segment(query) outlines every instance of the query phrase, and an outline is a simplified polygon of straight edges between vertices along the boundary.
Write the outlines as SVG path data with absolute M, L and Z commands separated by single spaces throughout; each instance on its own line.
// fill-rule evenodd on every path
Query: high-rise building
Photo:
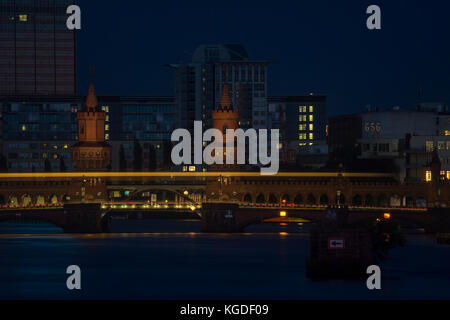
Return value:
M 280 141 L 282 146 L 280 155 L 281 161 L 292 162 L 296 162 L 297 155 L 301 152 L 308 151 L 312 149 L 316 150 L 320 145 L 326 145 L 327 111 L 327 96 L 323 95 L 312 95 L 270 96 L 268 100 L 269 105 L 268 110 L 269 114 L 268 121 L 268 129 L 280 129 Z
M 189 130 L 193 130 L 193 121 L 202 121 L 206 128 L 212 127 L 212 112 L 219 105 L 224 84 L 228 85 L 233 104 L 240 114 L 240 127 L 245 128 L 251 127 L 256 129 L 261 128 L 267 128 L 267 68 L 271 61 L 260 61 L 250 60 L 244 46 L 236 44 L 225 44 L 223 45 L 201 45 L 195 50 L 191 62 L 187 63 L 170 65 L 175 71 L 175 86 L 177 105 L 177 122 L 178 126 Z
M 66 23 L 68 16 L 66 12 L 68 6 L 76 4 L 75 0 L 0 0 L 0 95 L 72 95 L 76 93 L 76 40 L 75 31 L 68 30 Z

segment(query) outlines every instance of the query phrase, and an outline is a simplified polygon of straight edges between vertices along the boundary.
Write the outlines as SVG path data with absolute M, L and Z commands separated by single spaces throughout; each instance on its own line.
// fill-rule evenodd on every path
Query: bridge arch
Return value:
M 322 194 L 320 197 L 319 203 L 321 204 L 319 205 L 328 205 L 329 203 L 329 199 L 327 194 Z
M 21 196 L 21 203 L 22 207 L 28 207 L 32 205 L 32 196 L 28 194 L 25 194 Z
M 259 194 L 256 199 L 256 203 L 263 203 L 267 202 L 265 200 L 265 196 L 263 194 Z
M 287 194 L 283 194 L 285 195 L 282 195 L 281 199 L 281 203 L 284 204 L 289 204 L 290 202 L 290 196 Z
M 303 196 L 301 194 L 297 194 L 294 199 L 294 204 L 297 205 L 302 205 L 303 203 Z
M 36 196 L 36 200 L 35 202 L 36 206 L 44 206 L 46 205 L 46 201 L 44 196 L 39 194 L 39 195 Z
M 387 207 L 388 205 L 388 196 L 387 198 L 386 194 L 380 194 L 378 197 L 378 198 L 377 202 L 378 206 L 383 207 Z
M 49 199 L 48 203 L 51 204 L 56 204 L 60 201 L 58 201 L 58 196 L 55 194 L 54 194 L 50 196 Z M 86 198 L 88 198 L 87 196 Z M 90 200 L 89 198 L 88 200 Z
M 354 195 L 354 196 L 352 200 L 352 205 L 357 206 L 361 206 L 362 204 L 362 197 L 358 194 Z
M 252 195 L 249 193 L 248 193 L 244 195 L 243 200 L 244 203 L 252 203 Z
M 397 194 L 393 194 L 390 198 L 390 199 L 389 203 L 390 207 L 401 207 L 402 204 L 401 201 L 402 198 L 398 195 Z
M 10 196 L 8 201 L 8 205 L 12 207 L 19 207 L 19 201 L 17 195 L 14 195 L 14 194 Z
M 316 205 L 317 203 L 316 199 L 313 194 L 308 194 L 307 199 L 307 204 L 310 205 Z
M 276 196 L 272 193 L 269 195 L 268 202 L 271 204 L 277 204 L 278 202 L 278 200 Z
M 368 207 L 374 206 L 375 204 L 375 202 L 373 196 L 371 194 L 367 194 L 365 198 L 365 202 L 364 205 Z

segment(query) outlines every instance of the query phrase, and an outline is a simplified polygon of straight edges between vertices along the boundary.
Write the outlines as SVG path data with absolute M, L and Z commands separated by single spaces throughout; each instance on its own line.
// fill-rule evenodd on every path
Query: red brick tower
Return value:
M 222 96 L 219 105 L 217 109 L 212 111 L 213 127 L 221 131 L 223 135 L 223 139 L 224 151 L 226 150 L 227 141 L 234 138 L 232 137 L 227 137 L 226 132 L 227 129 L 237 130 L 239 127 L 239 123 L 240 115 L 238 110 L 233 108 L 232 101 L 230 96 L 230 92 L 228 84 L 224 83 L 222 92 Z M 228 171 L 236 169 L 235 165 L 226 165 L 226 152 L 224 152 L 224 166 L 219 165 L 215 166 L 214 170 L 215 169 Z M 235 144 L 234 153 L 234 163 L 236 164 L 236 160 L 237 156 L 236 151 L 236 145 Z
M 79 111 L 77 115 L 78 121 L 78 143 L 72 147 L 72 160 L 78 171 L 105 171 L 109 168 L 111 160 L 111 147 L 105 140 L 105 125 L 106 113 L 98 109 L 98 102 L 91 74 L 91 81 L 88 95 L 86 99 L 86 107 L 84 111 Z

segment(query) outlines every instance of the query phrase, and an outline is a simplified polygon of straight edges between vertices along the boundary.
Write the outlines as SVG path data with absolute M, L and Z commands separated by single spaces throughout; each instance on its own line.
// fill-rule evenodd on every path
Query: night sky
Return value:
M 241 43 L 246 47 L 251 59 L 276 61 L 269 69 L 269 94 L 328 94 L 328 114 L 341 114 L 361 111 L 368 104 L 382 108 L 397 106 L 413 108 L 417 101 L 418 86 L 422 86 L 423 100 L 450 102 L 450 5 L 448 1 L 408 1 L 404 0 L 374 1 L 301 0 L 281 1 L 144 1 L 140 0 L 114 1 L 78 0 L 82 13 L 82 30 L 78 31 L 78 73 L 80 94 L 87 91 L 89 76 L 89 63 L 95 66 L 95 79 L 98 94 L 173 94 L 173 72 L 164 64 L 190 61 L 193 52 L 198 44 Z M 380 5 L 382 12 L 382 30 L 369 31 L 366 27 L 366 8 L 373 4 Z

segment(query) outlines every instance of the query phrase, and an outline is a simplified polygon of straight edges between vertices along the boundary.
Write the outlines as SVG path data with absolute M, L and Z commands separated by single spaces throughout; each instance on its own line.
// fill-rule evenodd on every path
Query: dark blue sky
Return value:
M 450 102 L 450 4 L 446 1 L 409 1 L 405 0 L 373 1 L 300 0 L 278 1 L 152 1 L 133 0 L 123 1 L 106 1 L 78 0 L 82 13 L 82 30 L 78 31 L 78 52 L 79 92 L 87 92 L 89 64 L 94 64 L 97 94 L 173 94 L 173 75 L 171 70 L 164 67 L 165 64 L 189 61 L 196 46 L 203 43 L 243 43 L 251 58 L 272 60 L 277 63 L 269 68 L 269 94 L 306 94 L 311 92 L 329 95 L 329 115 L 361 111 L 367 104 L 384 108 L 399 105 L 404 108 L 413 107 L 417 100 L 417 86 L 421 84 L 424 100 Z M 366 8 L 372 4 L 380 5 L 382 12 L 382 31 L 369 31 L 366 27 Z

